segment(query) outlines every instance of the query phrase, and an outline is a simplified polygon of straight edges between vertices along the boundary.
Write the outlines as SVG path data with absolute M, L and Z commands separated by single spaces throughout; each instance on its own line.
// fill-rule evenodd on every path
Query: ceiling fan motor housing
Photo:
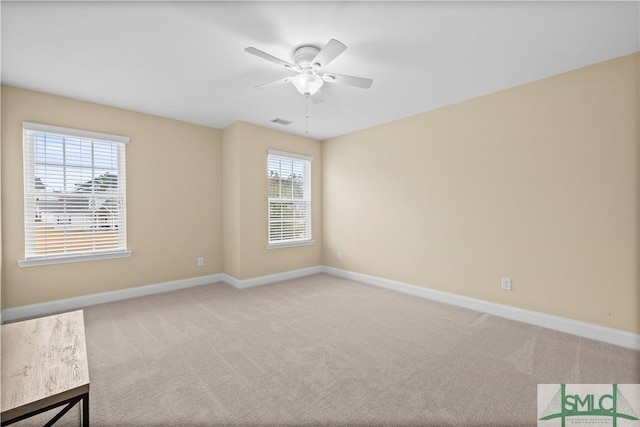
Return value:
M 313 68 L 312 60 L 316 57 L 320 50 L 313 46 L 301 46 L 295 50 L 294 55 L 294 63 L 303 70 Z

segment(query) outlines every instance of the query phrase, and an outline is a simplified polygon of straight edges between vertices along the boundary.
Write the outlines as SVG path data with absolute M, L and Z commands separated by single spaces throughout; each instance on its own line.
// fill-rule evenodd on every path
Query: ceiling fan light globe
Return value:
M 313 95 L 321 88 L 324 83 L 323 79 L 317 75 L 312 73 L 301 73 L 293 78 L 292 82 L 296 88 L 301 94 L 306 95 Z

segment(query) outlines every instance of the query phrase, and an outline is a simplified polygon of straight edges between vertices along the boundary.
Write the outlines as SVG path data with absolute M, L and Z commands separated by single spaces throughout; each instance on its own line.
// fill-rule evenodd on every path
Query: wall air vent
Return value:
M 293 122 L 278 118 L 274 118 L 276 119 L 271 120 L 271 122 L 285 126 L 290 124 Z

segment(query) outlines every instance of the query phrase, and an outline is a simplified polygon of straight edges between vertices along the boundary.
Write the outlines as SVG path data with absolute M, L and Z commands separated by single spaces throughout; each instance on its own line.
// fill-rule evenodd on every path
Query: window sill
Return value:
M 35 258 L 24 260 L 18 260 L 18 267 L 29 267 L 58 264 L 82 262 L 119 258 L 130 257 L 132 253 L 131 251 L 119 251 L 117 252 L 108 252 L 96 254 L 77 255 L 71 256 L 65 256 L 41 258 Z
M 275 249 L 295 247 L 302 246 L 310 246 L 314 244 L 316 240 L 306 240 L 302 241 L 294 241 L 274 243 L 271 243 L 266 246 L 267 249 Z

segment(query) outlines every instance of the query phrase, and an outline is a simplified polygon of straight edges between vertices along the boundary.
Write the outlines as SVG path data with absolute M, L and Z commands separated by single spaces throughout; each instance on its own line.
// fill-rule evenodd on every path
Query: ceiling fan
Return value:
M 363 88 L 369 88 L 373 84 L 373 79 L 324 72 L 324 68 L 346 49 L 346 45 L 332 38 L 322 49 L 308 45 L 301 46 L 295 50 L 293 57 L 293 64 L 280 59 L 254 47 L 247 47 L 245 51 L 296 72 L 299 74 L 259 85 L 254 88 L 263 88 L 291 82 L 301 94 L 310 97 L 315 104 L 323 101 L 322 94 L 319 90 L 325 83 L 338 83 Z

